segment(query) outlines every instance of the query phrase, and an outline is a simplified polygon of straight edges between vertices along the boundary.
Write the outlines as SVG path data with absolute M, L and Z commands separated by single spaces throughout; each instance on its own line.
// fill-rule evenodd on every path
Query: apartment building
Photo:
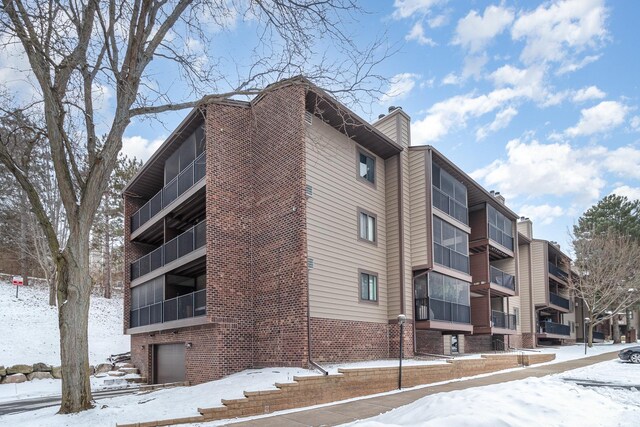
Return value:
M 569 276 L 571 272 L 571 258 L 562 251 L 559 245 L 555 242 L 533 238 L 533 226 L 531 220 L 523 217 L 517 222 L 519 241 L 519 252 L 522 316 L 523 346 L 528 347 L 534 347 L 541 344 L 551 344 L 576 342 L 576 318 L 575 311 L 576 304 L 569 288 Z
M 432 146 L 410 147 L 410 117 L 397 107 L 371 125 L 302 77 L 275 84 L 250 102 L 221 100 L 192 111 L 125 188 L 125 332 L 131 336 L 132 362 L 154 383 L 188 380 L 194 383 L 212 380 L 247 368 L 269 366 L 308 366 L 324 362 L 397 357 L 400 339 L 397 315 L 407 315 L 403 345 L 406 356 L 500 350 L 522 346 L 526 324 L 520 272 L 524 265 L 517 217 L 499 193 L 488 192 Z M 546 257 L 562 270 L 564 259 L 554 246 Z M 562 285 L 547 280 L 548 295 L 564 295 Z M 536 307 L 536 316 L 564 320 Z
M 515 337 L 518 332 L 516 319 L 519 305 L 516 286 L 517 264 L 516 225 L 517 215 L 506 206 L 502 197 L 484 189 L 433 147 L 409 147 L 410 166 L 411 252 L 415 299 L 416 349 L 418 353 L 446 354 L 504 349 L 520 343 Z

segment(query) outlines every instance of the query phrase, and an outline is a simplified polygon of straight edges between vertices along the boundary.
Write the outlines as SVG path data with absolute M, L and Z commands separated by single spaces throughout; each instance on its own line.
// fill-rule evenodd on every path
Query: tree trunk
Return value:
M 110 244 L 109 215 L 105 213 L 105 231 L 104 262 L 105 270 L 103 276 L 103 280 L 104 298 L 111 299 L 111 261 Z
M 593 331 L 594 327 L 593 322 L 589 322 L 588 327 L 588 345 L 590 348 L 593 347 Z
M 55 306 L 56 304 L 56 285 L 55 276 L 56 278 L 55 272 L 54 274 L 50 274 L 48 278 L 49 294 L 49 305 L 51 306 Z
M 616 344 L 621 343 L 621 339 L 619 323 L 619 319 L 617 314 L 614 314 L 612 318 L 612 335 L 614 344 Z
M 28 265 L 27 244 L 28 246 L 27 237 L 27 216 L 26 211 L 20 214 L 20 273 L 23 279 L 23 285 L 28 287 L 28 283 L 29 271 Z M 26 195 L 23 190 L 21 193 L 21 205 L 22 209 L 28 209 L 29 207 L 28 201 L 26 199 Z
M 60 334 L 60 342 L 62 369 L 62 399 L 59 413 L 63 414 L 79 412 L 92 407 L 88 353 L 88 314 L 90 301 L 91 283 L 88 273 L 89 243 L 88 232 L 85 237 L 75 238 L 71 236 L 63 253 L 57 259 L 56 281 L 58 302 L 58 315 Z

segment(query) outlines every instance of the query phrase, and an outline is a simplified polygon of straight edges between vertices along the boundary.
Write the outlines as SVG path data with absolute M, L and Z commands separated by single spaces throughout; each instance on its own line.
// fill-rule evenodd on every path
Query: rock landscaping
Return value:
M 11 384 L 42 379 L 62 379 L 61 367 L 48 365 L 44 363 L 36 363 L 32 365 L 18 364 L 7 367 L 0 365 L 0 384 Z M 134 376 L 140 373 L 132 364 L 119 362 L 120 363 L 104 363 L 89 367 L 91 375 L 99 378 L 104 377 L 115 377 Z M 138 377 L 130 377 L 120 380 L 128 382 L 144 382 L 145 378 Z

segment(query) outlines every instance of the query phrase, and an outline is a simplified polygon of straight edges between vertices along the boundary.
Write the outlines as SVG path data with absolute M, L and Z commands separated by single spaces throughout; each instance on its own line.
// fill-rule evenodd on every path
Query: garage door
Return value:
M 155 346 L 155 353 L 154 362 L 155 366 L 154 373 L 154 382 L 158 384 L 185 381 L 185 346 L 183 342 L 178 344 L 164 344 Z

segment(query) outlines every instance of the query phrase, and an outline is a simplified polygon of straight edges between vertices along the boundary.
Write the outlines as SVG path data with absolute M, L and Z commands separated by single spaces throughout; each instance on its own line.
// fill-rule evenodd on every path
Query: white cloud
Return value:
M 606 93 L 601 90 L 596 86 L 589 86 L 575 91 L 572 98 L 573 102 L 577 103 L 582 102 L 593 99 L 601 99 L 605 97 Z
M 633 130 L 640 130 L 640 116 L 635 116 L 630 119 L 630 125 Z
M 34 97 L 40 93 L 40 89 L 31 70 L 31 66 L 22 46 L 18 39 L 5 34 L 0 36 L 0 46 L 3 46 L 0 50 L 0 84 L 10 88 L 12 93 L 18 97 L 17 101 L 22 102 L 30 102 Z
M 636 187 L 631 187 L 626 185 L 622 185 L 612 190 L 611 194 L 615 194 L 619 196 L 624 196 L 631 200 L 640 200 L 640 188 Z
M 428 19 L 428 24 L 430 28 L 438 28 L 448 24 L 449 20 L 449 17 L 445 14 L 440 14 Z
M 410 31 L 404 38 L 408 41 L 415 40 L 418 44 L 422 45 L 435 46 L 438 44 L 431 39 L 425 36 L 423 27 L 421 22 L 419 21 L 414 24 L 414 25 Z
M 393 17 L 397 19 L 403 18 L 407 18 L 415 14 L 421 14 L 425 15 L 429 13 L 432 7 L 443 1 L 441 0 L 395 0 L 394 5 L 395 11 L 394 9 Z
M 481 77 L 482 73 L 484 67 L 488 61 L 488 57 L 485 53 L 480 55 L 468 55 L 465 59 L 461 78 L 464 80 L 467 78 L 472 76 L 478 79 Z
M 498 112 L 495 117 L 492 123 L 486 126 L 479 128 L 476 132 L 476 140 L 483 140 L 490 133 L 495 132 L 508 126 L 514 116 L 515 117 L 519 111 L 513 107 L 508 107 Z
M 589 64 L 598 60 L 601 55 L 591 55 L 583 58 L 579 60 L 572 60 L 563 62 L 560 66 L 556 72 L 556 74 L 561 75 L 576 71 L 584 67 Z
M 566 196 L 572 195 L 581 201 L 588 201 L 597 200 L 605 183 L 601 175 L 599 157 L 604 149 L 598 147 L 594 149 L 577 149 L 568 144 L 557 143 L 543 144 L 535 140 L 528 140 L 513 139 L 506 144 L 507 160 L 496 160 L 485 167 L 475 171 L 470 175 L 475 179 L 482 180 L 487 187 L 495 188 L 504 194 L 507 199 L 519 196 L 523 196 L 528 198 L 545 195 Z
M 623 123 L 629 108 L 623 104 L 615 101 L 604 101 L 595 106 L 587 109 L 581 110 L 581 117 L 576 126 L 566 129 L 565 134 L 571 137 L 584 136 L 608 131 L 618 126 Z
M 637 179 L 640 179 L 640 150 L 631 146 L 623 146 L 607 153 L 607 155 L 603 160 L 604 167 L 609 171 L 623 177 L 629 177 Z
M 386 93 L 381 97 L 380 102 L 383 103 L 387 103 L 393 100 L 397 100 L 405 98 L 415 86 L 416 80 L 420 78 L 420 75 L 409 73 L 401 73 L 392 77 L 390 81 L 390 86 Z
M 477 52 L 483 49 L 489 41 L 502 32 L 510 25 L 514 18 L 514 14 L 512 10 L 499 6 L 491 5 L 484 10 L 484 15 L 479 15 L 477 11 L 473 10 L 465 17 L 459 20 L 456 29 L 456 33 L 452 42 L 455 45 L 460 45 L 472 52 Z
M 535 224 L 544 225 L 550 224 L 557 218 L 567 214 L 561 206 L 552 206 L 548 204 L 544 204 L 542 205 L 523 205 L 518 211 L 520 215 L 531 219 Z
M 561 1 L 546 2 L 531 12 L 521 14 L 516 20 L 512 28 L 512 39 L 517 40 L 523 40 L 526 44 L 520 56 L 521 60 L 527 64 L 541 62 L 580 63 L 574 58 L 588 47 L 596 47 L 606 39 L 607 35 L 605 24 L 607 13 L 603 0 L 567 0 Z
M 448 73 L 442 80 L 442 84 L 445 85 L 456 85 L 460 84 L 460 77 L 459 77 L 454 73 Z
M 143 137 L 135 135 L 137 136 L 123 137 L 123 145 L 122 152 L 130 157 L 135 157 L 145 163 L 148 159 L 160 146 L 164 142 L 165 138 L 160 138 L 152 140 L 149 140 Z

